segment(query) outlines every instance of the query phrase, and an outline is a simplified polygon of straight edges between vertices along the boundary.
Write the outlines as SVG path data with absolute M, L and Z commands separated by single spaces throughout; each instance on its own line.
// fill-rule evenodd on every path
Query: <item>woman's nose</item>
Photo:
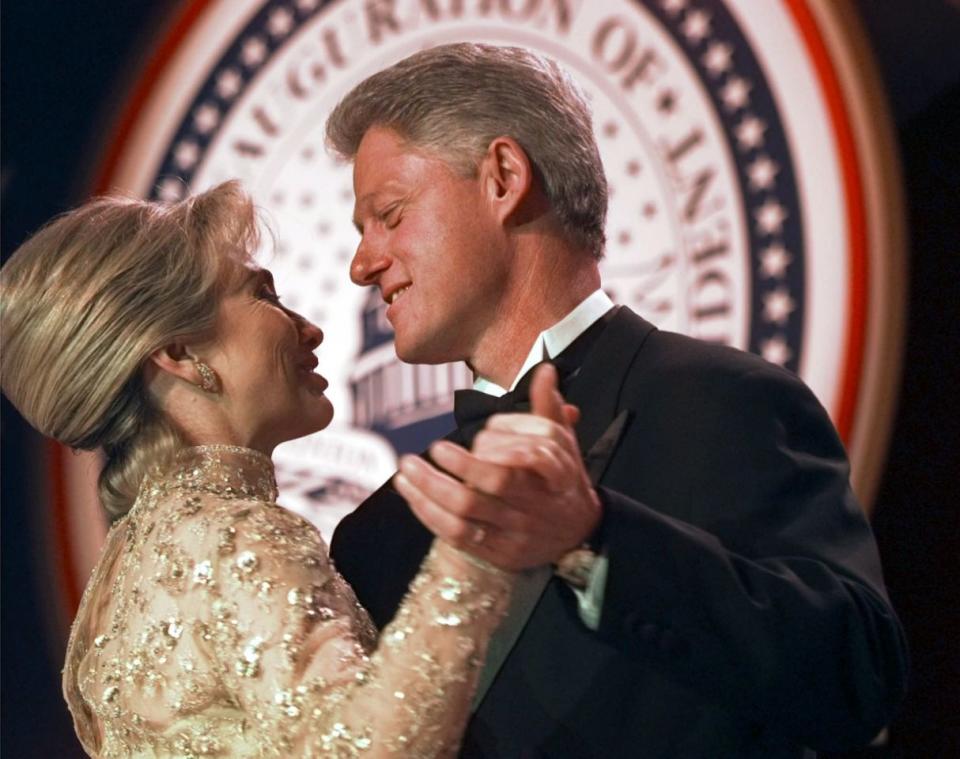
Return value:
M 324 335 L 321 329 L 312 322 L 301 316 L 300 321 L 301 342 L 307 345 L 311 351 L 317 348 L 323 341 Z

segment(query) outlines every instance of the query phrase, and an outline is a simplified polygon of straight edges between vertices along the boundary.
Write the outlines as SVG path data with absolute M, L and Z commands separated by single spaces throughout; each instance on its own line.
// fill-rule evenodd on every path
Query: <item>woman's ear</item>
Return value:
M 529 195 L 534 178 L 533 168 L 525 151 L 513 138 L 502 136 L 492 140 L 479 166 L 481 186 L 487 201 L 495 210 L 497 218 L 504 221 L 515 215 Z
M 218 393 L 220 389 L 219 379 L 214 370 L 207 364 L 195 356 L 185 343 L 177 341 L 163 346 L 152 353 L 149 358 L 149 363 L 155 373 L 164 373 L 172 378 L 178 378 L 209 393 Z

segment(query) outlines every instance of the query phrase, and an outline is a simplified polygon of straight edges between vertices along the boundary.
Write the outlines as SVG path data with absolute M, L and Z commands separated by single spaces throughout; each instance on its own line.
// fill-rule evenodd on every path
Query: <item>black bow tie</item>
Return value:
M 499 397 L 471 389 L 456 390 L 454 394 L 454 407 L 453 411 L 458 428 L 468 444 L 490 416 L 501 413 L 523 412 L 530 411 L 529 388 L 537 365 L 526 373 L 514 389 Z
M 499 413 L 526 412 L 530 410 L 529 389 L 537 364 L 524 375 L 513 390 L 500 397 L 493 396 L 473 389 L 457 390 L 454 395 L 454 415 L 463 445 L 470 446 L 474 437 L 490 416 Z M 570 384 L 579 373 L 581 366 L 595 341 L 618 309 L 614 307 L 586 330 L 552 361 L 557 368 L 561 393 L 567 392 Z

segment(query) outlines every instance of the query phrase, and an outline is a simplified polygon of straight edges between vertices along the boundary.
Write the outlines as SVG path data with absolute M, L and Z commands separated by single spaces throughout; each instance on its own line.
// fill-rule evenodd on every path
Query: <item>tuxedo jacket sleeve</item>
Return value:
M 592 385 L 616 398 L 614 413 L 629 412 L 630 422 L 598 488 L 605 508 L 601 542 L 610 562 L 598 635 L 631 657 L 638 657 L 760 723 L 771 724 L 800 744 L 827 750 L 865 744 L 886 724 L 903 691 L 907 652 L 900 626 L 886 599 L 877 551 L 869 526 L 850 489 L 845 452 L 823 407 L 796 376 L 751 355 L 653 329 L 632 317 L 644 335 L 624 372 Z

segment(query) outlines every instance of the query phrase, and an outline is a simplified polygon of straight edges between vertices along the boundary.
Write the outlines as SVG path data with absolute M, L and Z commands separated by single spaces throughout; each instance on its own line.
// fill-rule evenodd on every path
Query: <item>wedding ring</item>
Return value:
M 487 535 L 487 529 L 482 526 L 477 526 L 472 534 L 471 539 L 472 544 L 477 546 L 481 545 L 484 541 Z

